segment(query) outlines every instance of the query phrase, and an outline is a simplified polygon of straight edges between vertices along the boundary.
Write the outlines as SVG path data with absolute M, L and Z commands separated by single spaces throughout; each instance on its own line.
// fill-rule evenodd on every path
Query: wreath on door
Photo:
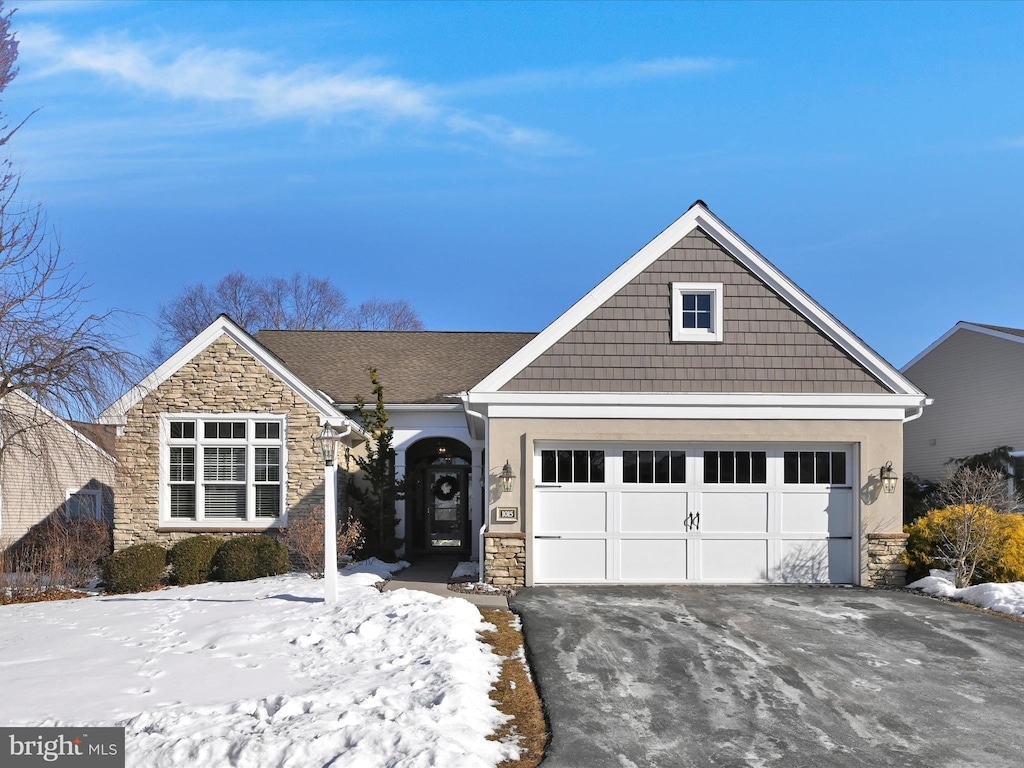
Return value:
M 450 501 L 455 497 L 459 490 L 459 484 L 457 478 L 451 475 L 444 475 L 437 479 L 432 488 L 432 493 L 435 498 L 442 501 Z

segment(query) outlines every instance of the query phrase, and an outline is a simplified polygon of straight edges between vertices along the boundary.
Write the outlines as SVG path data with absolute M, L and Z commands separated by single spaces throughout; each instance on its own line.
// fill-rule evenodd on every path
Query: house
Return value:
M 987 452 L 1004 445 L 1014 449 L 1013 475 L 1024 478 L 1024 373 L 1024 330 L 961 321 L 909 362 L 901 372 L 935 400 L 925 419 L 908 424 L 905 430 L 905 470 L 924 479 L 938 482 L 947 473 L 950 460 Z
M 353 408 L 356 393 L 368 394 L 367 367 L 377 367 L 388 398 L 398 473 L 410 480 L 398 531 L 408 555 L 484 556 L 484 578 L 495 584 L 594 583 L 781 582 L 896 583 L 903 577 L 897 560 L 904 544 L 901 496 L 881 490 L 883 467 L 902 467 L 903 423 L 923 411 L 925 395 L 780 272 L 699 202 L 539 334 L 321 331 L 261 331 L 253 337 L 223 316 L 104 414 L 104 421 L 118 425 L 121 476 L 115 522 L 116 546 L 208 530 L 243 531 L 285 526 L 290 515 L 307 514 L 322 498 L 322 469 L 309 438 L 325 420 L 360 439 Z
M 112 521 L 114 506 L 114 483 L 116 463 L 113 446 L 113 434 L 100 425 L 69 421 L 61 418 L 17 389 L 0 401 L 0 543 L 0 553 L 17 542 L 34 526 L 57 514 L 70 518 L 83 517 Z

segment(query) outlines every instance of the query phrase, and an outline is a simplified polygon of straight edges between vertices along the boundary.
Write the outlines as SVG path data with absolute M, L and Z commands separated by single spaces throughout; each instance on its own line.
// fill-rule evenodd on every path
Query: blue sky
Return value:
M 282 276 L 297 270 L 334 278 L 354 303 L 373 296 L 410 299 L 433 330 L 540 330 L 700 198 L 778 267 L 898 367 L 960 320 L 1024 327 L 1021 297 L 1024 180 L 1024 3 L 878 3 L 569 3 L 22 3 L 15 17 L 22 72 L 4 94 L 3 110 L 14 121 L 39 108 L 10 145 L 26 193 L 43 204 L 68 256 L 85 275 L 96 309 L 115 307 L 137 313 L 131 346 L 143 353 L 154 333 L 149 319 L 187 283 L 216 280 L 231 270 Z

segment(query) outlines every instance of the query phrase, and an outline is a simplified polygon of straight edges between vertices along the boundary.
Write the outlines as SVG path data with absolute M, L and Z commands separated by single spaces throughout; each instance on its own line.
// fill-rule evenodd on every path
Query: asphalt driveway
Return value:
M 838 587 L 683 587 L 547 587 L 522 590 L 510 603 L 522 618 L 531 661 L 552 725 L 552 742 L 542 768 L 645 768 L 649 766 L 778 766 L 810 768 L 888 766 L 1018 768 L 1024 764 L 1024 625 L 913 594 Z

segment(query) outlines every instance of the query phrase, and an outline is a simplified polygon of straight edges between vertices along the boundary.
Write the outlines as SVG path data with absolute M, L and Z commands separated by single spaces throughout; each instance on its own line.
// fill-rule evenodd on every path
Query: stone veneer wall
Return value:
M 163 413 L 263 413 L 286 414 L 287 487 L 286 508 L 289 516 L 310 514 L 315 506 L 323 503 L 323 465 L 312 444 L 311 436 L 320 429 L 318 412 L 229 337 L 221 336 L 128 411 L 124 434 L 117 442 L 118 459 L 116 504 L 114 515 L 114 544 L 116 549 L 143 542 L 154 542 L 166 545 L 200 532 L 228 535 L 266 529 L 233 527 L 182 529 L 161 528 L 159 518 L 159 416 Z
M 901 587 L 906 585 L 907 566 L 903 561 L 903 555 L 906 550 L 908 535 L 903 533 L 867 533 L 868 583 L 864 586 L 885 587 Z
M 524 532 L 491 532 L 485 533 L 484 581 L 497 586 L 525 586 L 526 553 Z

